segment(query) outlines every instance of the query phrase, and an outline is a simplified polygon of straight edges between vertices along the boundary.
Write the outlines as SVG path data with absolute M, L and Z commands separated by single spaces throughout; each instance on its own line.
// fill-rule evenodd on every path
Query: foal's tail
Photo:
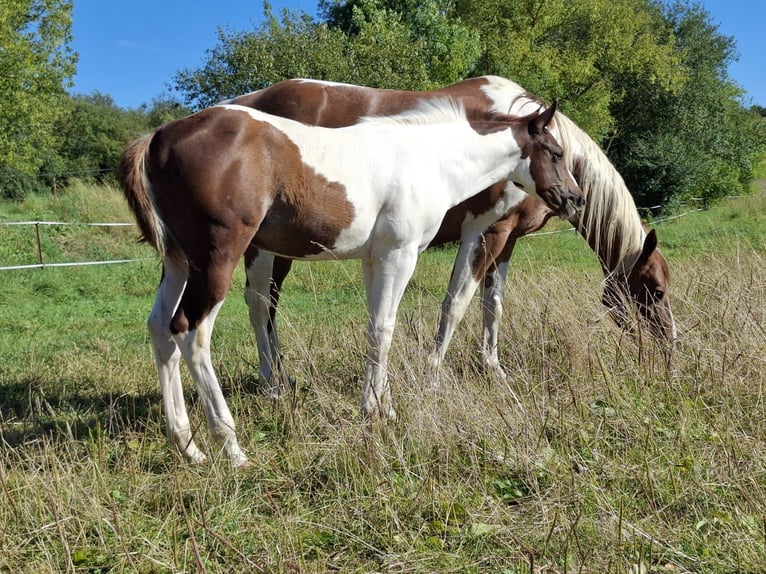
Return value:
M 151 133 L 127 145 L 119 166 L 118 177 L 124 195 L 135 217 L 144 239 L 156 249 L 161 258 L 165 258 L 168 246 L 166 229 L 155 205 L 147 172 L 147 153 L 154 133 Z

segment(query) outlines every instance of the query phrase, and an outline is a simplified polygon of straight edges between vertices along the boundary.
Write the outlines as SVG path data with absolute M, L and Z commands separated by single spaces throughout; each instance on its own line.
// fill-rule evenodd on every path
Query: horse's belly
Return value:
M 320 260 L 364 258 L 368 254 L 373 225 L 368 223 L 355 222 L 344 229 L 339 229 L 335 221 L 316 217 L 301 221 L 279 220 L 268 218 L 262 223 L 252 242 L 258 247 L 282 256 L 294 259 Z

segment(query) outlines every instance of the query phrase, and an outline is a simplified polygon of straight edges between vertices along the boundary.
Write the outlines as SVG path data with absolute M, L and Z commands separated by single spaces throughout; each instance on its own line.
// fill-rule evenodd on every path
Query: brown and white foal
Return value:
M 291 259 L 361 259 L 369 313 L 367 367 L 361 405 L 364 415 L 395 417 L 387 376 L 387 359 L 400 299 L 414 269 L 418 253 L 429 245 L 448 209 L 499 182 L 514 181 L 527 192 L 542 195 L 552 207 L 581 201 L 580 192 L 562 160 L 563 150 L 546 128 L 556 108 L 520 118 L 466 109 L 446 98 L 420 104 L 415 111 L 383 118 L 371 118 L 348 128 L 332 129 L 310 126 L 236 105 L 215 106 L 166 125 L 127 146 L 120 168 L 120 185 L 146 240 L 155 247 L 163 261 L 163 278 L 148 322 L 163 396 L 169 438 L 190 462 L 200 462 L 207 458 L 195 443 L 183 397 L 178 361 L 183 357 L 194 379 L 213 437 L 220 441 L 234 467 L 248 464 L 235 434 L 234 423 L 211 362 L 210 343 L 215 319 L 228 291 L 234 268 L 250 245 Z M 495 210 L 487 210 L 463 226 L 476 237 L 525 195 L 515 185 L 504 185 L 494 198 Z

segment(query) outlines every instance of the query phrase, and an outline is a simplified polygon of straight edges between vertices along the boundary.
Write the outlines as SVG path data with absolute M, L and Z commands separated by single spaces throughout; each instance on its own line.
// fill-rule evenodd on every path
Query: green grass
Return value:
M 364 361 L 365 306 L 358 262 L 296 264 L 286 285 L 279 317 L 286 358 L 299 383 L 295 400 L 275 404 L 257 392 L 257 356 L 242 295 L 244 277 L 240 268 L 214 333 L 214 361 L 254 467 L 234 474 L 223 459 L 198 468 L 185 465 L 164 439 L 162 407 L 145 325 L 159 278 L 159 264 L 149 248 L 135 243 L 135 230 L 68 227 L 40 228 L 46 262 L 136 257 L 142 261 L 110 266 L 0 271 L 0 572 L 510 572 L 766 572 L 766 388 L 766 198 L 761 194 L 732 200 L 655 226 L 673 275 L 672 296 L 681 338 L 669 364 L 660 348 L 626 338 L 604 315 L 600 302 L 601 276 L 595 257 L 573 232 L 520 240 L 509 273 L 500 355 L 510 375 L 508 384 L 493 380 L 476 368 L 480 318 L 475 303 L 455 337 L 437 391 L 423 355 L 432 339 L 455 248 L 425 252 L 401 309 L 390 369 L 399 422 L 369 429 L 357 411 Z M 56 197 L 0 204 L 0 220 L 129 221 L 126 209 L 115 190 L 79 185 Z M 33 230 L 0 226 L 0 266 L 36 262 Z M 192 420 L 206 449 L 204 417 L 189 385 Z

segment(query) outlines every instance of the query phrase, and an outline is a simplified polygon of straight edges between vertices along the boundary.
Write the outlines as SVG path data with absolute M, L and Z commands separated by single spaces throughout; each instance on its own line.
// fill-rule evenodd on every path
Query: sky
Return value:
M 155 98 L 172 94 L 173 77 L 181 69 L 196 70 L 204 64 L 206 51 L 216 47 L 219 27 L 239 31 L 252 30 L 263 22 L 263 0 L 185 0 L 132 0 L 128 2 L 115 2 L 111 0 L 74 0 L 72 48 L 80 55 L 72 93 L 89 94 L 95 91 L 111 96 L 119 107 L 131 108 L 150 103 Z M 712 22 L 719 26 L 720 33 L 735 38 L 739 60 L 730 65 L 729 76 L 746 91 L 745 104 L 766 105 L 766 2 L 741 0 L 701 0 L 701 4 L 710 13 Z M 316 18 L 317 0 L 270 0 L 275 15 L 284 7 L 305 12 Z

